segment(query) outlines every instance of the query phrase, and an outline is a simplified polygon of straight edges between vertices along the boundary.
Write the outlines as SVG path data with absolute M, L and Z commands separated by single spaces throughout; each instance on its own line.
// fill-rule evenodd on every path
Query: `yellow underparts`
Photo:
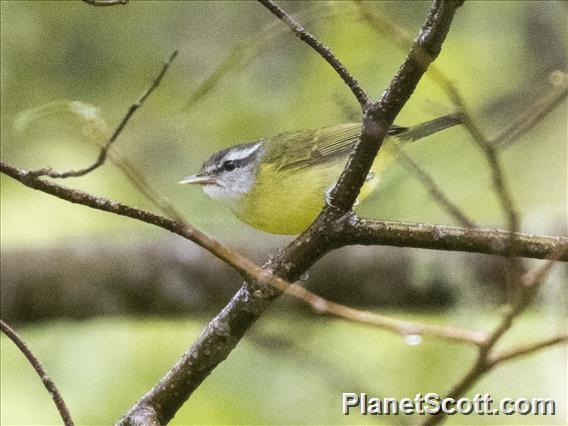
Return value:
M 258 172 L 253 189 L 232 209 L 234 214 L 242 221 L 256 228 L 266 232 L 277 234 L 299 234 L 311 224 L 323 208 L 325 194 L 336 182 L 347 161 L 347 156 L 305 168 L 277 170 L 273 164 L 263 164 Z M 358 199 L 362 201 L 375 190 L 380 180 L 381 175 L 395 157 L 392 146 L 393 139 L 389 138 L 384 145 L 373 165 L 371 174 L 361 190 Z

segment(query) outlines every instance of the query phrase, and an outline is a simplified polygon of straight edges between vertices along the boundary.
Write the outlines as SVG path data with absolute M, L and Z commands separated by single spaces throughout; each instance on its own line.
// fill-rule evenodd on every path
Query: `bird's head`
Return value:
M 196 184 L 202 186 L 203 191 L 209 196 L 226 202 L 233 202 L 238 200 L 252 189 L 254 182 L 257 167 L 264 153 L 263 147 L 264 141 L 257 141 L 252 143 L 236 145 L 214 153 L 204 162 L 200 170 L 197 174 L 185 177 L 178 183 L 183 184 Z

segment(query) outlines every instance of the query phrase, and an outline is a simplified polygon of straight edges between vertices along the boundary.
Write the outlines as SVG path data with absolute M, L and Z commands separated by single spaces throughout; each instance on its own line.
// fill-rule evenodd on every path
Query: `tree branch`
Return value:
M 498 255 L 505 255 L 505 242 L 509 235 L 507 231 L 497 229 L 467 228 L 444 225 L 436 225 L 363 219 L 352 216 L 345 222 L 345 226 L 339 236 L 338 246 L 361 244 L 366 245 L 382 245 L 468 252 Z M 0 161 L 0 172 L 31 188 L 50 194 L 67 201 L 100 210 L 135 219 L 149 224 L 158 226 L 192 241 L 210 252 L 223 261 L 234 267 L 238 272 L 248 277 L 257 273 L 259 267 L 236 252 L 229 249 L 190 225 L 123 204 L 103 197 L 96 196 L 41 179 L 25 170 L 19 169 Z M 557 249 L 568 249 L 568 238 L 517 233 L 518 255 L 529 258 L 546 259 Z M 559 261 L 568 261 L 568 252 L 558 258 Z
M 159 85 L 170 65 L 177 55 L 178 51 L 174 51 L 165 63 L 157 77 L 153 80 L 151 85 L 144 91 L 137 101 L 132 104 L 107 142 L 101 148 L 98 157 L 94 163 L 84 168 L 75 170 L 70 170 L 62 172 L 55 171 L 50 168 L 42 168 L 28 172 L 36 176 L 48 176 L 52 178 L 59 178 L 78 177 L 83 176 L 93 171 L 104 164 L 111 146 L 121 133 L 132 116 L 143 104 L 150 95 Z M 125 4 L 123 0 L 119 0 L 112 3 L 108 2 L 89 3 L 100 6 L 108 6 L 114 4 Z
M 461 209 L 446 196 L 430 175 L 417 164 L 411 157 L 398 147 L 394 148 L 398 150 L 398 154 L 403 161 L 403 165 L 412 173 L 416 176 L 416 177 L 428 190 L 432 199 L 438 203 L 438 205 L 454 218 L 460 224 L 468 228 L 474 228 L 475 224 Z
M 331 204 L 340 211 L 347 212 L 352 208 L 362 187 L 389 128 L 400 111 L 413 93 L 420 80 L 426 71 L 430 63 L 434 61 L 438 55 L 448 32 L 456 10 L 464 2 L 459 0 L 435 0 L 432 6 L 430 12 L 417 37 L 410 48 L 408 55 L 379 101 L 372 104 L 365 110 L 362 130 L 359 141 L 356 145 L 340 178 L 330 194 Z
M 568 94 L 568 75 L 563 71 L 556 71 L 551 73 L 550 80 L 553 86 L 547 93 L 535 102 L 530 107 L 505 129 L 490 141 L 494 145 L 500 148 L 507 148 L 533 128 L 545 117 L 565 100 Z
M 317 39 L 309 32 L 302 27 L 292 16 L 287 13 L 274 2 L 271 0 L 257 0 L 279 19 L 283 21 L 294 33 L 298 38 L 307 44 L 321 56 L 325 60 L 326 60 L 351 90 L 363 109 L 367 105 L 369 98 L 367 94 L 360 86 L 356 79 L 354 79 L 337 57 L 333 54 L 331 50 Z
M 526 273 L 522 276 L 515 297 L 508 307 L 503 318 L 480 347 L 477 359 L 461 380 L 456 383 L 447 394 L 448 398 L 458 399 L 470 387 L 501 362 L 555 344 L 549 341 L 535 344 L 503 354 L 493 354 L 493 348 L 500 339 L 511 327 L 516 318 L 527 308 L 534 299 L 536 292 L 557 260 L 562 254 L 566 254 L 566 250 L 557 250 L 549 261 L 542 266 Z M 445 418 L 444 413 L 436 415 L 431 415 L 424 421 L 422 425 L 435 425 L 441 423 Z
M 0 320 L 0 327 L 3 333 L 15 344 L 28 360 L 38 375 L 53 401 L 65 426 L 73 426 L 74 424 L 69 411 L 60 393 L 52 379 L 47 374 L 37 357 L 33 353 L 26 344 L 12 328 L 2 320 Z
M 559 344 L 568 342 L 568 335 L 566 334 L 553 337 L 537 342 L 535 342 L 502 352 L 493 353 L 491 357 L 487 360 L 492 366 L 521 357 L 532 354 L 543 349 Z
M 102 7 L 107 6 L 124 5 L 128 4 L 129 0 L 82 0 L 86 3 L 92 6 Z
M 28 171 L 19 169 L 0 161 L 0 172 L 16 180 L 29 187 L 52 195 L 75 204 L 79 204 L 99 210 L 131 218 L 157 226 L 179 235 L 201 246 L 223 261 L 232 266 L 241 274 L 246 277 L 256 274 L 261 268 L 242 256 L 221 244 L 190 225 L 123 204 L 103 197 L 98 197 L 79 190 L 69 188 L 40 178 Z
M 342 229 L 341 239 L 345 245 L 361 244 L 366 245 L 392 245 L 392 246 L 482 253 L 507 256 L 507 244 L 511 234 L 507 231 L 497 229 L 475 228 L 467 228 L 445 225 L 437 225 L 363 219 L 351 215 L 346 221 L 346 226 Z M 532 258 L 547 259 L 560 249 L 564 249 L 564 253 L 558 259 L 562 261 L 568 261 L 568 237 L 551 237 L 519 233 L 515 233 L 517 255 Z
M 441 326 L 425 324 L 401 320 L 370 312 L 358 310 L 344 305 L 327 300 L 311 292 L 296 284 L 293 284 L 286 289 L 286 293 L 298 298 L 310 305 L 315 312 L 333 315 L 346 319 L 352 322 L 368 325 L 387 330 L 398 335 L 405 336 L 428 336 L 447 340 L 476 345 L 480 347 L 484 345 L 488 337 L 485 332 L 471 330 L 450 326 Z
M 292 283 L 323 255 L 340 244 L 330 231 L 351 208 L 364 181 L 390 124 L 414 90 L 425 69 L 414 60 L 411 52 L 377 108 L 366 106 L 366 110 L 361 139 L 350 159 L 346 168 L 332 194 L 333 206 L 328 205 L 309 229 L 276 256 L 269 259 L 264 275 L 271 271 Z M 226 358 L 246 331 L 280 293 L 271 288 L 263 287 L 254 281 L 245 284 L 219 315 L 212 320 L 192 347 L 157 385 L 132 408 L 122 420 L 122 424 L 132 424 L 131 419 L 141 404 L 160 407 L 160 422 L 168 421 L 202 381 L 220 362 Z M 456 8 L 460 6 L 461 2 L 447 2 L 436 1 L 426 22 L 420 32 L 416 44 L 437 54 L 447 33 Z M 320 53 L 318 46 L 314 44 L 314 49 Z

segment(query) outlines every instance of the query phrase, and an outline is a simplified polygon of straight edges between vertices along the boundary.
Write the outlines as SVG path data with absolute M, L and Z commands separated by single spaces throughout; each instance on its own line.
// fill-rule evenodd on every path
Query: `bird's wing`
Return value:
M 273 138 L 275 153 L 275 160 L 279 169 L 296 168 L 300 168 L 332 160 L 340 156 L 348 154 L 352 149 L 360 134 L 361 127 L 361 123 L 348 123 L 312 130 L 305 130 L 287 133 L 279 135 Z M 407 128 L 396 126 L 392 126 L 387 133 L 393 135 L 405 132 Z M 278 152 L 285 144 L 287 152 Z M 293 141 L 293 143 L 282 144 L 283 140 Z

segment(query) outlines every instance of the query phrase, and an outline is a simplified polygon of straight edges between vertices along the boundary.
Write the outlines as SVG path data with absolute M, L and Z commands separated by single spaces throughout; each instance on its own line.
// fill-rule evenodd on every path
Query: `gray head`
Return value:
M 201 185 L 205 193 L 211 197 L 220 199 L 226 202 L 235 201 L 248 192 L 252 187 L 257 164 L 258 164 L 263 154 L 263 141 L 261 140 L 246 144 L 240 144 L 217 152 L 210 156 L 203 164 L 198 174 L 186 177 L 179 182 L 182 184 L 197 184 Z

